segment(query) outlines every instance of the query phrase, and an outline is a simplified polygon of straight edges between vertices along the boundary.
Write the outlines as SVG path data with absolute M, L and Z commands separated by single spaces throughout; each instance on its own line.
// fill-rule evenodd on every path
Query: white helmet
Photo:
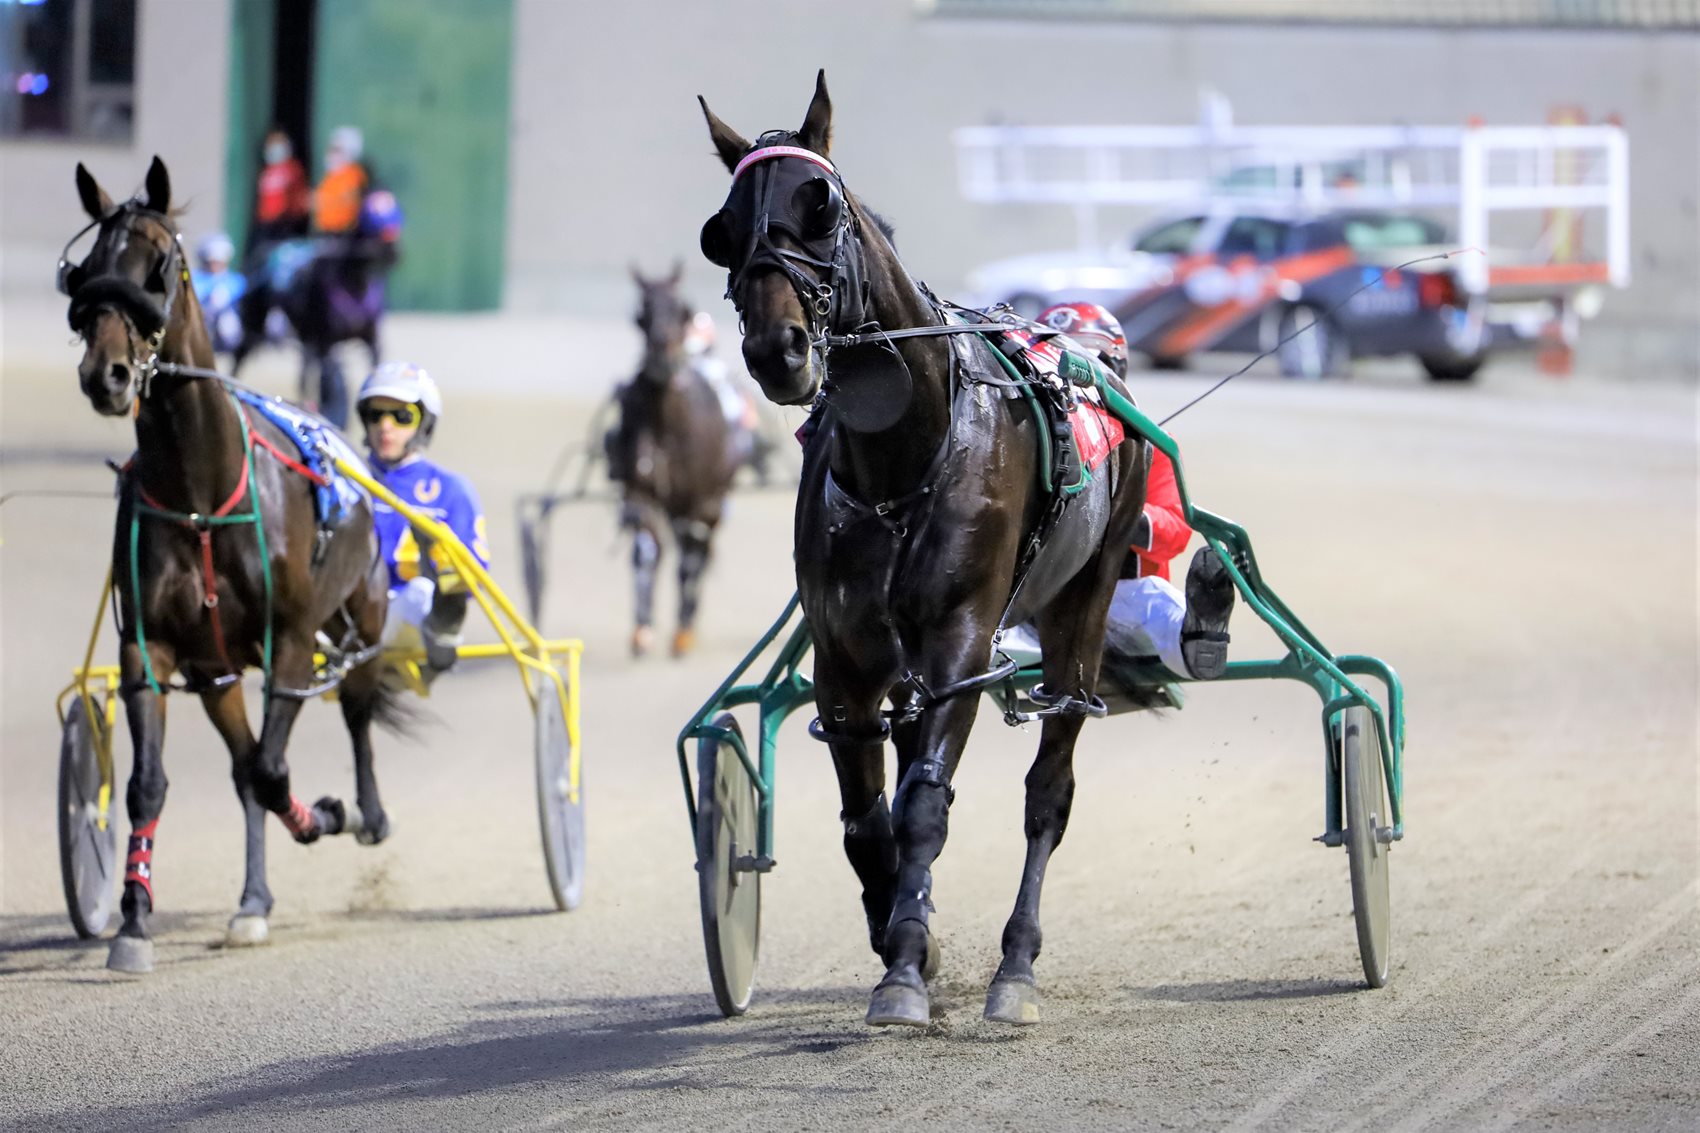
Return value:
M 705 311 L 696 311 L 687 325 L 685 337 L 685 347 L 688 353 L 694 355 L 706 353 L 714 348 L 717 335 L 715 323 L 711 315 Z
M 198 257 L 203 265 L 214 261 L 228 263 L 234 258 L 234 246 L 229 236 L 222 232 L 215 232 L 203 237 L 197 245 Z
M 381 364 L 365 379 L 358 394 L 357 407 L 372 398 L 385 397 L 406 403 L 417 404 L 423 409 L 423 419 L 418 436 L 420 443 L 428 442 L 443 408 L 440 392 L 436 383 L 424 369 L 409 362 L 389 361 Z
M 352 126 L 342 126 L 333 130 L 329 137 L 328 148 L 339 150 L 351 161 L 359 161 L 363 152 L 363 134 L 359 128 Z

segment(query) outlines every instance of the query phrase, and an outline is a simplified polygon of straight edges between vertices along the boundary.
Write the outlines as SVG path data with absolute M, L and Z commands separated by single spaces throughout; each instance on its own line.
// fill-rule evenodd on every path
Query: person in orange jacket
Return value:
M 1189 564 L 1184 594 L 1170 582 L 1170 563 L 1186 549 L 1193 535 L 1181 502 L 1173 464 L 1165 454 L 1154 449 L 1147 479 L 1146 500 L 1122 576 L 1112 599 L 1106 643 L 1107 654 L 1130 658 L 1156 656 L 1174 674 L 1202 680 L 1220 676 L 1227 664 L 1228 624 L 1234 603 L 1234 585 L 1226 567 L 1210 545 L 1200 547 Z M 1112 371 L 1125 380 L 1128 366 L 1127 340 L 1118 321 L 1108 310 L 1093 302 L 1054 305 L 1040 315 L 1039 321 L 1092 352 Z
M 361 161 L 363 149 L 363 136 L 358 128 L 343 125 L 332 132 L 325 159 L 325 172 L 313 195 L 313 228 L 316 233 L 343 235 L 352 233 L 358 225 L 369 182 L 369 176 Z

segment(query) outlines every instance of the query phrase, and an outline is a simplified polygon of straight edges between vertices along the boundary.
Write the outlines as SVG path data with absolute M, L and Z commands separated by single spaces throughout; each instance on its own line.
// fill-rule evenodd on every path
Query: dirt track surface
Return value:
M 608 505 L 587 506 L 558 522 L 547 631 L 584 636 L 591 873 L 583 908 L 549 913 L 534 818 L 529 719 L 513 672 L 494 665 L 444 680 L 420 741 L 380 740 L 379 774 L 397 833 L 377 849 L 340 840 L 302 850 L 272 830 L 273 942 L 240 953 L 217 948 L 241 884 L 240 824 L 222 747 L 193 702 L 174 703 L 166 761 L 172 785 L 157 844 L 158 971 L 141 980 L 106 973 L 104 942 L 76 943 L 61 907 L 53 825 L 57 730 L 51 700 L 79 656 L 104 570 L 109 504 L 18 501 L 4 512 L 0 823 L 0 1128 L 865 1128 L 919 1120 L 938 1128 L 1691 1128 L 1700 1123 L 1700 929 L 1696 920 L 1695 403 L 1685 392 L 1499 373 L 1473 389 L 1424 388 L 1398 368 L 1318 387 L 1248 377 L 1178 422 L 1196 498 L 1248 526 L 1271 583 L 1334 649 L 1386 656 L 1408 686 L 1407 839 L 1393 850 L 1394 966 L 1388 990 L 1362 989 L 1343 852 L 1321 848 L 1321 739 L 1315 697 L 1296 684 L 1194 688 L 1184 712 L 1089 723 L 1077 755 L 1081 792 L 1045 892 L 1044 1025 L 1017 1033 L 981 1021 L 983 994 L 1020 871 L 1021 781 L 1036 740 L 983 713 L 960 773 L 950 841 L 935 876 L 945 963 L 928 1032 L 869 1032 L 860 1021 L 880 968 L 867 945 L 826 756 L 793 719 L 782 753 L 776 871 L 765 880 L 763 952 L 755 1007 L 738 1021 L 718 1018 L 704 972 L 692 852 L 672 750 L 674 734 L 789 595 L 790 502 L 784 492 L 736 498 L 707 590 L 700 650 L 686 662 L 625 657 L 628 580 Z M 453 381 L 438 455 L 471 474 L 484 492 L 504 583 L 518 584 L 511 505 L 593 408 L 587 391 L 480 394 Z M 128 451 L 125 427 L 95 419 L 65 370 L 5 373 L 4 485 L 107 487 L 97 457 Z M 333 710 L 309 707 L 290 750 L 298 794 L 353 793 L 346 743 Z M 1204 387 L 1200 378 L 1155 376 L 1137 382 L 1144 404 L 1164 412 Z M 1271 637 L 1242 613 L 1234 625 L 1239 657 L 1268 649 Z

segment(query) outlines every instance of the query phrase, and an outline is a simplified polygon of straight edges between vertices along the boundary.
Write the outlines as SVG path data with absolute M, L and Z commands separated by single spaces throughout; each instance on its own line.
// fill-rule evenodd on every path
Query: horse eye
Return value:
M 843 205 L 841 193 L 833 182 L 826 178 L 814 178 L 799 186 L 793 196 L 792 207 L 805 238 L 812 240 L 821 239 L 831 234 L 841 222 Z
M 709 218 L 702 227 L 699 242 L 701 251 L 708 261 L 723 268 L 730 268 L 732 259 L 732 244 L 727 213 L 723 210 Z

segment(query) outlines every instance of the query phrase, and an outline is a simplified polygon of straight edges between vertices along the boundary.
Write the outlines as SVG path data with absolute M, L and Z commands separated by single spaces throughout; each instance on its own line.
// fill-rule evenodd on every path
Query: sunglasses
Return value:
M 364 406 L 359 409 L 360 420 L 368 427 L 375 426 L 386 417 L 392 418 L 399 427 L 409 427 L 420 421 L 421 413 L 416 406 L 407 405 L 394 408 L 380 408 Z

